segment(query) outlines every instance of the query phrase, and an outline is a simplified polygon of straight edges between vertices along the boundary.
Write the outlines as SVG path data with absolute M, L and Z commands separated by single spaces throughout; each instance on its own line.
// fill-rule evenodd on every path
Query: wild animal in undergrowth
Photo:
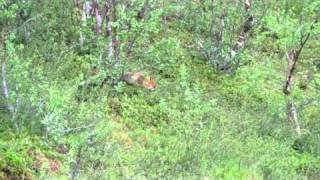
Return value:
M 142 73 L 143 72 L 125 72 L 121 78 L 123 81 L 130 85 L 143 87 L 147 89 L 152 91 L 156 89 L 156 84 L 154 80 L 149 77 L 144 76 Z
M 79 87 L 80 89 L 99 86 L 101 87 L 105 84 L 115 85 L 122 81 L 126 82 L 129 85 L 140 87 L 147 89 L 152 91 L 156 89 L 156 84 L 155 80 L 147 76 L 143 75 L 143 73 L 139 71 L 135 72 L 126 72 L 121 75 L 119 79 L 113 79 L 109 76 L 99 80 L 98 78 L 95 79 L 91 77 L 96 77 L 99 73 L 99 69 L 96 67 L 94 67 L 89 70 L 88 77 L 88 79 L 80 83 Z

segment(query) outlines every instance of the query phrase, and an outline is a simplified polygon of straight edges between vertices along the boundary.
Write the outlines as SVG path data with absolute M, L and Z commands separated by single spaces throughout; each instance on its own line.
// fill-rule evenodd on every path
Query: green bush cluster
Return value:
M 119 51 L 119 62 L 108 56 L 108 46 L 111 40 L 104 31 L 100 36 L 94 32 L 96 18 L 89 16 L 85 26 L 81 21 L 84 14 L 78 14 L 75 3 L 60 0 L 54 1 L 0 1 L 0 48 L 1 68 L 5 64 L 7 68 L 0 77 L 2 92 L 5 72 L 10 97 L 0 93 L 0 179 L 168 179 L 255 179 L 259 180 L 286 179 L 317 179 L 320 175 L 320 129 L 319 64 L 317 54 L 319 47 L 319 23 L 315 20 L 320 4 L 315 1 L 270 1 L 271 5 L 256 1 L 250 13 L 258 20 L 251 32 L 246 35 L 248 39 L 231 64 L 236 66 L 231 74 L 219 68 L 225 64 L 225 58 L 236 43 L 246 18 L 242 2 L 228 1 L 214 4 L 210 1 L 169 1 L 165 2 L 136 0 L 126 2 L 120 1 L 112 11 L 117 19 L 110 25 L 116 28 Z M 283 89 L 287 68 L 286 54 L 299 45 L 301 35 L 309 33 L 310 38 L 299 59 L 290 96 L 284 95 Z M 127 71 L 140 72 L 156 81 L 155 91 L 150 91 L 140 86 L 131 86 L 121 80 L 121 75 Z M 51 174 L 49 161 L 40 169 L 34 168 L 35 159 L 30 154 L 30 150 L 61 164 L 58 171 Z M 295 133 L 295 124 L 288 120 L 287 102 L 295 102 L 302 134 Z M 305 89 L 300 88 L 299 84 L 310 71 L 313 78 Z M 137 13 L 147 4 L 147 16 L 141 19 L 137 18 Z M 225 28 L 220 41 L 214 39 L 221 28 Z M 225 12 L 225 27 L 221 27 L 221 12 Z M 105 1 L 98 0 L 98 5 L 105 8 Z M 204 58 L 202 53 L 210 53 L 210 58 Z M 10 112 L 7 105 L 13 105 L 14 111 Z M 129 43 L 133 43 L 129 53 Z M 64 153 L 58 147 L 64 147 Z

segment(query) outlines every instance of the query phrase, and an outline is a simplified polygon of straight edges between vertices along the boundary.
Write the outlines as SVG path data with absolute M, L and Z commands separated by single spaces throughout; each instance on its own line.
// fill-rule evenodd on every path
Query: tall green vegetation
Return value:
M 126 0 L 22 1 L 0 0 L 0 50 L 1 72 L 0 117 L 0 179 L 196 179 L 317 179 L 320 175 L 320 127 L 318 122 L 320 118 L 320 61 L 318 56 L 320 32 L 320 1 L 314 0 L 296 1 L 272 0 L 268 1 L 234 0 L 221 1 L 201 0 L 182 1 Z M 140 72 L 156 81 L 157 87 L 155 91 L 150 91 L 142 87 L 130 86 L 120 79 L 128 71 Z

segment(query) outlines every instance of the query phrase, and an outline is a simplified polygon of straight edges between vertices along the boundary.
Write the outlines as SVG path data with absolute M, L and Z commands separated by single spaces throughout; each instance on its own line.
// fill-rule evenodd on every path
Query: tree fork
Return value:
M 304 48 L 311 35 L 310 31 L 305 35 L 301 35 L 300 40 L 300 42 L 298 50 L 292 50 L 288 53 L 287 54 L 288 66 L 286 80 L 283 87 L 283 93 L 288 97 L 290 96 L 294 79 L 293 80 L 296 67 L 298 61 L 303 48 Z M 287 112 L 288 120 L 295 124 L 296 128 L 295 127 L 296 132 L 300 137 L 301 133 L 301 130 L 298 119 L 298 114 L 296 106 L 293 101 L 289 100 L 287 103 Z M 311 24 L 310 30 L 314 29 L 314 25 L 317 21 L 316 19 L 315 22 Z

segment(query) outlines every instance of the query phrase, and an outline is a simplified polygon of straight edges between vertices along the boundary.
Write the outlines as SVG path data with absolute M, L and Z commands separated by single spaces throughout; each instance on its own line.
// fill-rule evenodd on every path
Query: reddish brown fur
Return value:
M 154 80 L 148 77 L 147 78 L 140 72 L 128 72 L 124 74 L 121 79 L 127 83 L 131 85 L 141 86 L 147 89 L 151 90 L 155 90 L 156 86 L 156 84 Z

